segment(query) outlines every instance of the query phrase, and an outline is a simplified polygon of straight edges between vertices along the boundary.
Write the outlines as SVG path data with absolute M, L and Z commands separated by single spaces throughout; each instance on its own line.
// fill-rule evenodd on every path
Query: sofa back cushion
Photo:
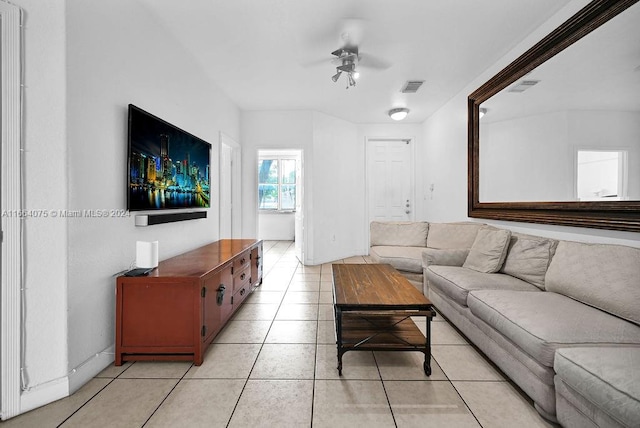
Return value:
M 457 223 L 430 223 L 427 239 L 427 247 L 439 249 L 469 249 L 473 244 L 479 229 L 484 225 L 481 223 L 463 222 Z
M 445 266 L 462 266 L 468 255 L 470 249 L 441 249 L 427 248 L 422 251 L 422 267 L 427 268 L 432 265 Z
M 373 221 L 370 225 L 370 246 L 396 246 L 425 247 L 426 245 L 427 235 L 429 227 L 429 223 L 425 222 L 383 222 Z
M 511 232 L 505 229 L 497 229 L 486 225 L 479 230 L 473 244 L 465 261 L 463 267 L 480 272 L 489 273 L 494 273 L 499 271 L 505 259 L 508 247 L 510 242 Z
M 560 241 L 555 254 L 547 271 L 545 282 L 546 290 L 562 294 L 640 325 L 640 255 L 640 249 L 620 245 L 592 244 L 564 241 Z
M 523 234 L 517 233 L 512 233 L 510 242 L 505 261 L 500 271 L 507 274 L 528 282 L 542 289 L 545 287 L 544 283 L 546 272 L 555 253 L 558 241 L 552 239 Z

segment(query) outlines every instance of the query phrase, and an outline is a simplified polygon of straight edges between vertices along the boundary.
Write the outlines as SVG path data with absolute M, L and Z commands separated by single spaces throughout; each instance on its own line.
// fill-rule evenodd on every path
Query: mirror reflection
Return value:
M 636 4 L 492 97 L 480 106 L 487 111 L 480 120 L 479 169 L 479 202 L 597 201 L 640 200 L 640 4 Z

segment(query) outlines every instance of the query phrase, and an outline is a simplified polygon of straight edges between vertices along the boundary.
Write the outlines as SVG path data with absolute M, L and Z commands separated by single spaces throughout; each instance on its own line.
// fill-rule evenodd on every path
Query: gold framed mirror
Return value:
M 597 228 L 640 232 L 640 5 L 637 0 L 595 0 L 589 4 L 471 94 L 468 99 L 468 217 Z

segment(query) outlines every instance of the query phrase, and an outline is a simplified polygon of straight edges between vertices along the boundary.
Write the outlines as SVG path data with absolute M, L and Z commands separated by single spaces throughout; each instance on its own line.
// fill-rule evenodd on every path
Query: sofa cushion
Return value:
M 431 266 L 425 271 L 429 286 L 439 289 L 440 293 L 450 298 L 463 307 L 467 307 L 467 295 L 471 290 L 494 289 L 499 289 L 529 291 L 540 291 L 536 287 L 524 281 L 505 274 L 493 274 L 483 273 L 461 267 L 447 266 Z
M 475 270 L 480 272 L 491 273 L 498 272 L 503 264 L 510 241 L 511 231 L 504 229 L 497 229 L 487 226 L 480 229 L 465 261 L 463 267 Z
M 373 221 L 370 225 L 370 246 L 398 246 L 421 247 L 425 247 L 429 225 L 427 222 L 383 222 Z
M 476 237 L 478 231 L 483 225 L 482 223 L 464 222 L 456 223 L 430 223 L 429 228 L 429 232 L 427 238 L 427 247 L 442 249 L 467 249 L 471 247 Z
M 545 286 L 547 290 L 556 292 L 616 315 L 640 325 L 640 255 L 640 249 L 625 246 L 601 244 L 592 244 L 564 241 L 560 241 L 545 278 Z
M 535 292 L 502 290 L 478 290 L 469 292 L 467 300 L 468 307 L 473 314 L 491 326 L 545 366 L 552 367 L 555 350 L 563 347 L 589 345 L 608 345 L 615 344 L 640 345 L 640 327 L 636 325 L 557 293 L 539 291 Z
M 469 249 L 445 249 L 425 248 L 422 254 L 422 259 L 423 269 L 432 265 L 449 266 L 462 266 L 469 252 Z
M 516 233 L 512 233 L 506 257 L 503 265 L 500 271 L 531 283 L 543 289 L 546 272 L 557 247 L 558 241 L 551 239 Z
M 422 252 L 426 249 L 422 247 L 388 246 L 376 246 L 370 248 L 370 255 L 376 263 L 390 264 L 391 265 L 398 270 L 417 273 L 422 273 Z
M 556 352 L 554 367 L 558 377 L 570 388 L 597 408 L 603 411 L 624 426 L 637 426 L 640 421 L 640 347 L 591 347 L 589 348 L 570 348 L 560 349 Z

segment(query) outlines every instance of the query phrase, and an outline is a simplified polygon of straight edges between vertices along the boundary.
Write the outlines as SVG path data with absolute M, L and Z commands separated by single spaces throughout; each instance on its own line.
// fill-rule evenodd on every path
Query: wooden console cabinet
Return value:
M 120 366 L 124 361 L 141 360 L 193 360 L 196 365 L 201 365 L 206 348 L 254 288 L 262 283 L 262 241 L 250 240 L 221 240 L 161 262 L 147 277 L 118 277 L 116 283 L 116 338 L 115 365 Z

